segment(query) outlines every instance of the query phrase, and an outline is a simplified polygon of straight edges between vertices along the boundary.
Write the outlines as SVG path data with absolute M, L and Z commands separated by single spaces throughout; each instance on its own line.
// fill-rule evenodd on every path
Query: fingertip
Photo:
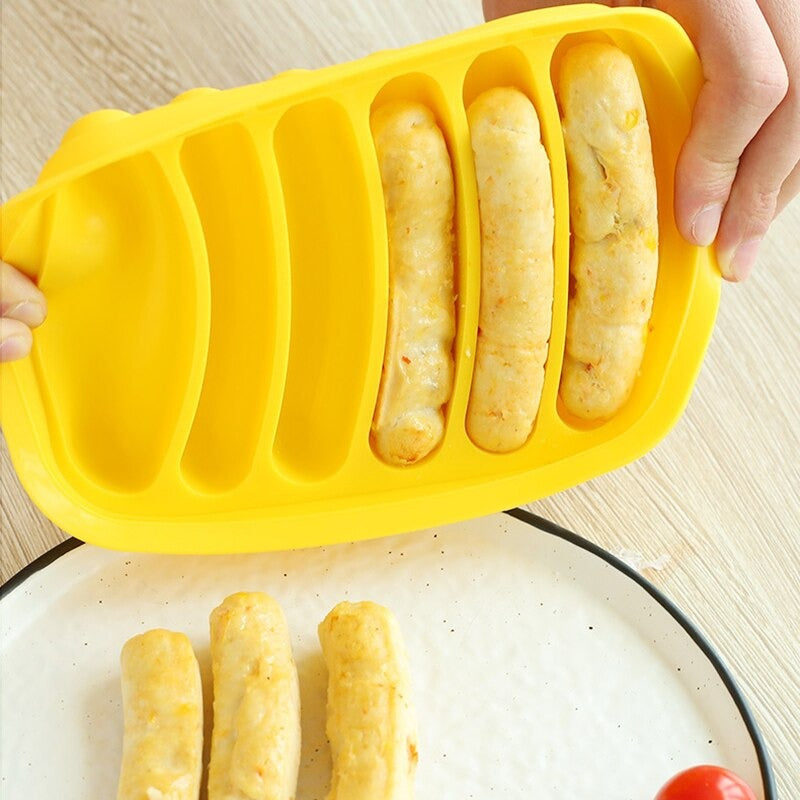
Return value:
M 46 301 L 39 291 L 38 296 L 33 295 L 28 299 L 12 306 L 4 311 L 4 315 L 8 318 L 15 319 L 31 328 L 35 328 L 41 325 L 45 320 L 47 312 Z
M 2 318 L 0 322 L 0 362 L 9 362 L 23 358 L 29 354 L 32 346 L 32 333 L 26 325 L 17 320 Z
M 742 282 L 748 278 L 755 266 L 762 239 L 758 238 L 742 242 L 733 247 L 720 249 L 717 253 L 717 258 L 721 273 L 725 279 L 731 282 Z
M 709 163 L 698 151 L 690 137 L 685 143 L 676 167 L 674 208 L 677 226 L 684 239 L 691 244 L 704 247 L 712 244 L 717 238 L 726 203 L 736 174 L 736 166 Z
M 717 202 L 713 202 L 701 208 L 694 216 L 688 230 L 690 241 L 699 246 L 710 246 L 716 239 L 722 217 L 723 207 L 722 203 Z
M 4 261 L 0 261 L 0 313 L 5 318 L 15 319 L 29 327 L 36 327 L 43 322 L 47 314 L 47 304 L 45 296 L 32 279 Z

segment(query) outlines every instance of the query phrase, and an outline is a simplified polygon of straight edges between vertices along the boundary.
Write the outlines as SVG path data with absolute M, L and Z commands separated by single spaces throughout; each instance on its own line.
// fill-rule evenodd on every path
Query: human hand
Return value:
M 0 361 L 4 362 L 21 358 L 29 353 L 32 343 L 31 328 L 38 326 L 44 321 L 46 314 L 46 302 L 43 294 L 28 278 L 7 263 L 0 261 Z
M 755 263 L 758 248 L 773 219 L 800 190 L 800 2 L 792 0 L 606 0 L 606 6 L 648 6 L 667 12 L 685 27 L 702 60 L 705 82 L 695 106 L 691 130 L 682 148 L 676 170 L 675 214 L 679 229 L 686 240 L 703 247 L 714 242 L 723 277 L 737 282 L 746 278 Z M 482 0 L 486 20 L 534 8 L 571 4 L 580 0 Z

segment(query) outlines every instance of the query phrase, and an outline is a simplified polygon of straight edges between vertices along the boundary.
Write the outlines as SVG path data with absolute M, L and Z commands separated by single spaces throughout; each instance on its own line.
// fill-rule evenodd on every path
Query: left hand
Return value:
M 0 261 L 0 361 L 5 362 L 21 358 L 29 354 L 32 344 L 32 334 L 31 329 L 41 324 L 46 317 L 47 309 L 44 296 L 31 280 L 7 263 Z

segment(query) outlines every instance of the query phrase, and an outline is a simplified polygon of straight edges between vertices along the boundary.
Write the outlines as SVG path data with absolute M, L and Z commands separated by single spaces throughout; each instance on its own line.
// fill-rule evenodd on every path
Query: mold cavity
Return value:
M 446 100 L 439 85 L 429 76 L 419 73 L 410 73 L 396 77 L 383 86 L 376 96 L 371 106 L 371 111 L 384 104 L 393 101 L 402 100 L 419 103 L 428 107 L 434 114 L 448 144 L 448 148 L 452 151 L 450 139 L 448 132 L 451 127 L 448 116 Z
M 573 47 L 591 42 L 614 45 L 632 58 L 646 108 L 654 163 L 658 203 L 660 260 L 652 311 L 648 323 L 645 349 L 629 396 L 616 410 L 598 419 L 581 419 L 565 407 L 560 391 L 557 403 L 558 414 L 566 424 L 578 430 L 587 431 L 606 426 L 626 425 L 644 416 L 661 387 L 673 354 L 675 314 L 688 303 L 694 273 L 685 266 L 691 261 L 690 246 L 684 242 L 677 231 L 672 213 L 673 177 L 674 165 L 691 120 L 689 108 L 681 101 L 679 85 L 665 68 L 660 55 L 653 45 L 643 37 L 610 28 L 607 32 L 593 31 L 568 35 L 560 41 L 553 54 L 550 70 L 553 87 L 558 87 L 565 54 Z M 583 371 L 573 369 L 573 383 L 592 385 L 595 365 L 586 364 Z M 600 154 L 594 151 L 598 174 L 607 179 L 607 166 Z M 570 303 L 574 297 L 574 276 L 570 275 Z M 633 115 L 632 124 L 639 118 Z
M 199 404 L 182 461 L 182 468 L 193 483 L 211 491 L 232 488 L 246 476 L 252 464 L 260 432 L 271 372 L 275 336 L 276 296 L 273 241 L 266 193 L 254 144 L 244 128 L 234 125 L 199 134 L 186 140 L 181 153 L 181 164 L 199 213 L 208 252 L 211 292 L 211 317 L 208 359 Z
M 37 335 L 41 369 L 52 399 L 56 424 L 62 431 L 66 458 L 102 487 L 123 491 L 143 490 L 155 477 L 172 436 L 194 360 L 197 327 L 196 264 L 179 205 L 155 157 L 143 153 L 108 166 L 68 184 L 57 196 L 42 288 L 48 295 L 49 319 Z
M 284 397 L 274 447 L 275 459 L 289 472 L 302 479 L 320 480 L 334 473 L 344 462 L 350 447 L 368 363 L 374 303 L 373 252 L 369 200 L 360 151 L 348 116 L 342 107 L 328 99 L 313 101 L 294 107 L 282 117 L 275 131 L 274 143 L 283 189 L 291 259 L 292 320 L 288 369 Z
M 608 35 L 599 31 L 587 31 L 565 35 L 554 49 L 550 64 L 550 74 L 551 82 L 557 97 L 557 90 L 563 57 L 568 50 L 578 45 L 590 42 L 594 42 L 608 44 L 617 46 L 617 43 Z
M 469 107 L 473 100 L 484 91 L 494 87 L 515 87 L 534 100 L 533 80 L 529 63 L 523 53 L 515 47 L 509 46 L 481 54 L 470 66 L 465 77 L 463 87 L 463 101 L 465 107 Z
M 465 260 L 467 234 L 466 209 L 464 200 L 463 177 L 459 162 L 470 151 L 460 152 L 458 146 L 457 125 L 451 109 L 439 84 L 430 76 L 419 73 L 409 73 L 394 78 L 382 87 L 371 104 L 371 114 L 387 103 L 402 101 L 419 103 L 431 111 L 444 139 L 452 171 L 455 195 L 454 222 L 453 282 L 455 298 L 454 312 L 455 316 L 455 334 L 452 350 L 454 371 L 453 384 L 450 394 L 444 405 L 445 427 L 444 437 L 438 442 L 429 455 L 434 454 L 447 434 L 447 425 L 457 393 L 461 372 L 458 354 L 465 350 L 464 339 L 463 310 L 470 293 L 468 289 L 466 271 L 459 268 Z M 384 215 L 384 199 L 381 195 L 380 201 Z M 373 451 L 377 453 L 372 440 Z M 374 150 L 370 155 L 375 158 Z

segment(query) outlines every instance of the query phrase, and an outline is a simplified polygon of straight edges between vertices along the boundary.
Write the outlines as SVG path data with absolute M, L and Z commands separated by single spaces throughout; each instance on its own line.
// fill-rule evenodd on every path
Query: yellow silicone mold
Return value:
M 180 552 L 229 552 L 296 547 L 394 533 L 488 513 L 547 495 L 629 462 L 651 448 L 673 425 L 686 403 L 716 316 L 720 279 L 710 251 L 690 246 L 678 234 L 672 212 L 674 166 L 703 76 L 690 40 L 674 21 L 655 11 L 585 5 L 529 12 L 415 46 L 312 72 L 292 71 L 260 84 L 224 91 L 196 88 L 166 106 L 133 116 L 114 110 L 95 112 L 74 124 L 34 185 L 2 208 L 2 257 L 37 278 L 51 309 L 29 359 L 2 367 L 2 422 L 16 469 L 30 496 L 55 523 L 84 540 L 115 548 Z M 589 39 L 612 41 L 632 56 L 642 85 L 651 127 L 660 207 L 660 268 L 646 353 L 633 395 L 615 418 L 593 426 L 569 417 L 558 401 L 568 295 L 569 222 L 567 173 L 553 79 L 565 47 Z M 517 85 L 536 105 L 552 167 L 556 219 L 553 323 L 542 402 L 534 432 L 523 447 L 511 454 L 489 454 L 473 445 L 464 431 L 480 300 L 480 237 L 476 191 L 465 108 L 480 91 L 495 85 Z M 369 432 L 379 384 L 387 324 L 388 260 L 381 184 L 368 122 L 371 109 L 396 97 L 422 101 L 435 112 L 451 153 L 457 194 L 457 320 L 455 385 L 441 447 L 416 466 L 385 466 L 370 449 Z

